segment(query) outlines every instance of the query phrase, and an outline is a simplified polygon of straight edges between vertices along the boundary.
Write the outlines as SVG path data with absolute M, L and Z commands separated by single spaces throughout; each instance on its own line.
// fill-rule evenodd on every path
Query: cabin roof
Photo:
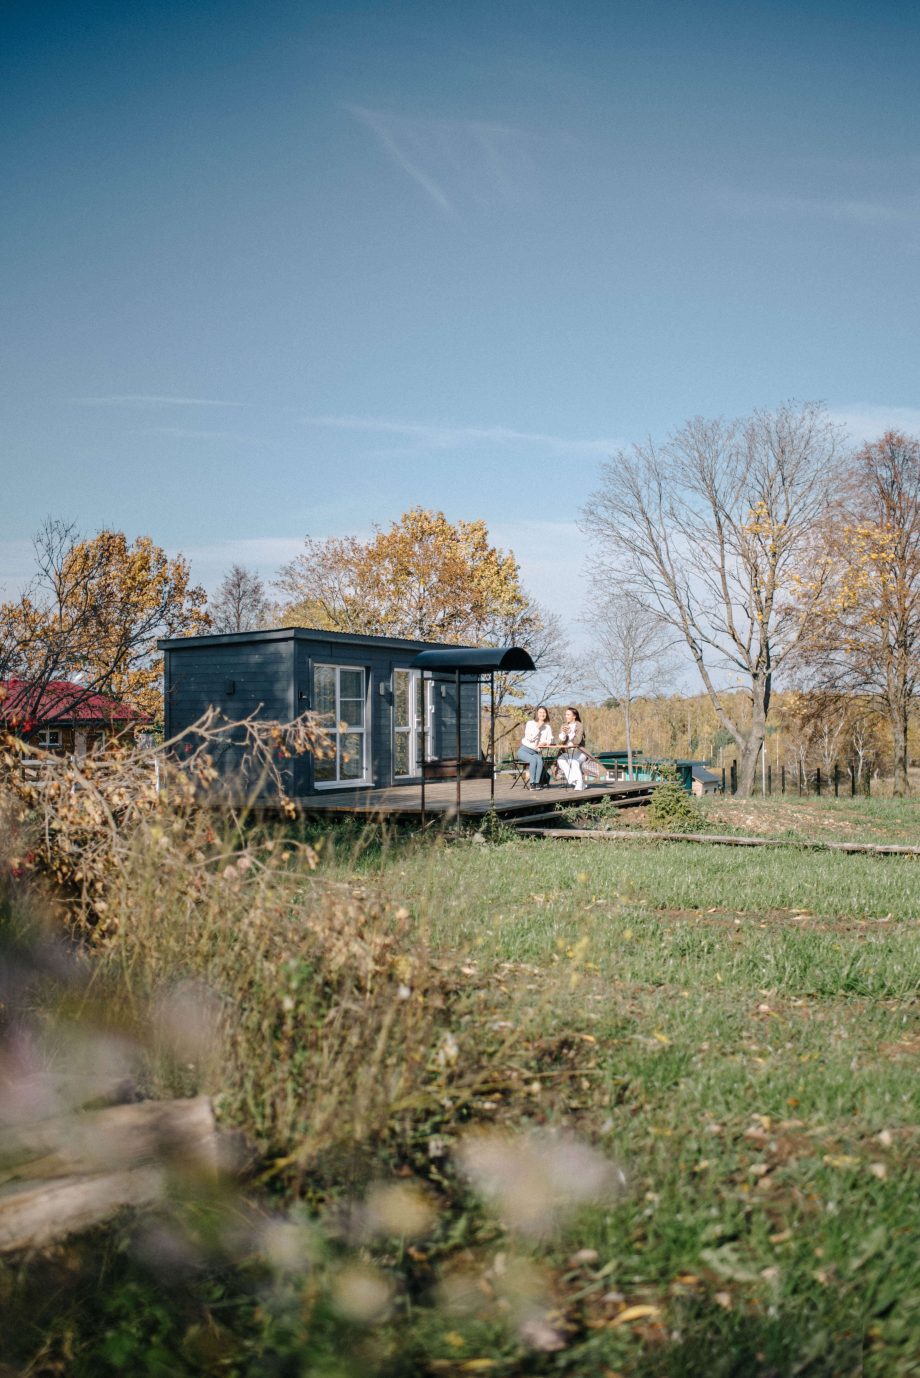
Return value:
M 532 671 L 536 669 L 533 660 L 527 651 L 518 647 L 493 648 L 483 647 L 473 648 L 443 647 L 436 650 L 426 650 L 418 654 L 412 662 L 412 668 L 435 671 L 440 670 L 450 670 L 479 675 L 507 671 Z
M 160 639 L 157 644 L 159 650 L 182 650 L 200 647 L 290 641 L 319 641 L 358 646 L 364 645 L 421 651 L 431 649 L 444 649 L 444 643 L 421 640 L 334 631 L 321 628 L 292 627 L 233 633 L 213 633 L 194 636 Z

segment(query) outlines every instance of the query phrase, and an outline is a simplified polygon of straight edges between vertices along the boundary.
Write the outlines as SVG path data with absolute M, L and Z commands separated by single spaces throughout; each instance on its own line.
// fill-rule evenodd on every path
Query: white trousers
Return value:
M 557 759 L 557 765 L 569 785 L 578 790 L 585 789 L 582 768 L 582 762 L 585 758 L 581 752 L 570 753 L 562 753 Z

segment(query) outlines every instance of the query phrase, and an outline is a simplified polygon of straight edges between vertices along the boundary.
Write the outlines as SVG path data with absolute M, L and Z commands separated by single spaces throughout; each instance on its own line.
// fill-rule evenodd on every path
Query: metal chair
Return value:
M 572 756 L 578 750 L 582 756 L 581 764 L 582 776 L 585 783 L 589 781 L 599 782 L 609 780 L 609 774 L 605 766 L 592 755 L 584 743 L 580 747 L 571 748 L 558 754 L 552 766 L 552 773 L 554 780 L 559 779 L 559 788 L 574 788 L 565 777 L 559 768 L 559 760 L 567 756 Z
M 512 780 L 510 788 L 514 789 L 519 784 L 523 785 L 527 783 L 529 772 L 528 764 L 514 756 L 509 756 L 502 759 L 496 768 L 496 776 L 500 773 L 512 773 Z

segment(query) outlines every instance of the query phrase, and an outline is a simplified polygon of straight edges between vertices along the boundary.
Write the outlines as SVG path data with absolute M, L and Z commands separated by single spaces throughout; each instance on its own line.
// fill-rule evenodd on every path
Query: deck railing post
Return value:
M 421 690 L 421 760 L 420 764 L 421 780 L 421 825 L 423 829 L 426 824 L 425 770 L 427 741 L 425 678 L 424 669 L 422 669 L 420 686 Z
M 819 798 L 821 795 L 821 772 L 820 767 L 816 767 L 816 793 Z
M 850 780 L 850 789 L 851 797 L 855 797 L 856 793 L 856 775 L 855 762 L 851 761 L 849 766 Z
M 490 783 L 490 803 L 491 809 L 494 813 L 496 764 L 495 760 L 495 678 L 494 671 L 490 673 L 490 760 L 491 764 Z
M 724 797 L 726 790 L 726 769 L 724 764 L 721 769 L 722 792 Z
M 767 791 L 768 795 L 772 795 L 772 765 L 768 764 L 767 769 Z
M 834 787 L 834 791 L 835 797 L 839 797 L 839 765 L 835 760 L 833 773 Z
M 456 721 L 456 751 L 457 755 L 456 778 L 456 807 L 457 813 L 456 832 L 459 837 L 461 830 L 461 692 L 460 671 L 458 667 L 455 672 L 455 679 L 456 701 L 455 705 Z
M 731 792 L 733 796 L 737 793 L 737 761 L 734 757 L 731 763 Z

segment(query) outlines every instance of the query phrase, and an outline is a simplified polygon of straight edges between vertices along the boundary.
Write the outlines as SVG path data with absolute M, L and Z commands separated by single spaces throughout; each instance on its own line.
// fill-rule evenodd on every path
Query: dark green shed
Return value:
M 284 763 L 285 786 L 291 798 L 302 799 L 331 790 L 379 788 L 421 782 L 422 750 L 428 762 L 455 760 L 458 723 L 458 676 L 450 670 L 432 669 L 420 654 L 448 649 L 438 643 L 294 628 L 170 639 L 158 643 L 164 655 L 164 714 L 167 740 L 193 725 L 209 707 L 217 708 L 230 722 L 253 714 L 285 723 L 309 709 L 319 716 L 333 739 L 335 754 L 327 761 L 305 756 Z M 463 758 L 481 758 L 479 680 L 467 672 L 459 682 L 459 739 Z M 236 750 L 229 743 L 219 766 L 228 777 L 238 768 Z M 468 648 L 471 666 L 476 663 L 477 648 Z

